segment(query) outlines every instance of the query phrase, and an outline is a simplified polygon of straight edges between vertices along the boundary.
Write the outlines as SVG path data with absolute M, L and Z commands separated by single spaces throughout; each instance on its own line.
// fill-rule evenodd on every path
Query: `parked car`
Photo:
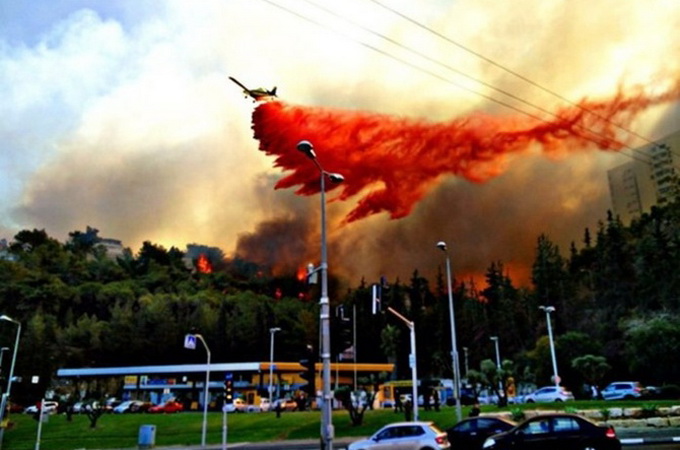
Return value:
M 297 409 L 298 407 L 298 403 L 293 399 L 287 398 L 283 398 L 285 399 L 280 399 L 276 400 L 275 404 L 275 408 L 277 404 L 278 404 L 281 410 L 284 411 L 293 411 Z
M 504 450 L 508 449 L 539 450 L 547 449 L 556 450 L 582 450 L 586 449 L 609 450 L 621 450 L 621 444 L 612 426 L 599 424 L 576 414 L 559 413 L 536 416 L 526 420 L 510 430 L 487 438 L 483 445 L 483 450 Z
M 523 397 L 524 402 L 528 403 L 541 402 L 555 402 L 570 401 L 574 400 L 574 395 L 563 387 L 549 386 L 539 388 L 539 389 Z
M 25 409 L 23 406 L 17 403 L 12 402 L 8 402 L 7 408 L 7 412 L 12 413 L 20 413 L 24 411 Z
M 490 436 L 509 430 L 514 427 L 516 423 L 507 419 L 496 417 L 488 417 L 482 416 L 464 419 L 452 427 L 446 430 L 449 442 L 453 449 L 472 450 L 480 450 L 486 439 Z
M 451 449 L 448 439 L 447 434 L 441 430 L 432 422 L 400 422 L 384 426 L 368 439 L 355 442 L 348 446 L 348 450 L 362 450 L 395 448 L 406 450 L 420 450 L 424 448 L 431 449 Z
M 56 413 L 59 406 L 59 403 L 55 401 L 44 401 L 43 405 L 45 414 L 51 414 Z M 28 414 L 35 414 L 39 412 L 40 408 L 40 401 L 34 405 L 28 407 L 23 411 Z
M 632 399 L 639 398 L 645 395 L 646 391 L 640 382 L 630 381 L 623 382 L 613 382 L 606 386 L 600 393 L 604 400 L 613 400 Z
M 149 413 L 175 413 L 183 411 L 184 408 L 181 402 L 173 401 L 171 400 L 162 405 L 151 406 L 148 410 Z
M 270 399 L 268 398 L 262 398 L 260 402 L 259 409 L 260 411 L 265 412 L 270 410 L 271 404 Z
M 236 399 L 233 399 L 232 403 L 226 404 L 224 406 L 225 410 L 227 413 L 234 412 L 246 412 L 247 410 L 248 405 L 247 404 L 243 399 L 239 398 L 234 398 Z
M 138 400 L 129 400 L 121 403 L 113 409 L 113 413 L 130 413 L 145 412 L 153 406 L 151 403 Z

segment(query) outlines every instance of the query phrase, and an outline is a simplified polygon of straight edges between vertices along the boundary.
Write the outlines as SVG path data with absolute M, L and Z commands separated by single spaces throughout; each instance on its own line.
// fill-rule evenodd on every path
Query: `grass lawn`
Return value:
M 91 429 L 88 418 L 84 415 L 73 415 L 72 421 L 68 422 L 65 415 L 50 416 L 42 428 L 41 448 L 52 450 L 123 448 L 137 448 L 140 425 L 152 425 L 156 426 L 155 441 L 156 446 L 187 445 L 200 445 L 201 439 L 203 414 L 199 412 L 185 412 L 177 414 L 125 414 L 121 415 L 107 414 L 100 418 L 95 429 Z M 278 420 L 274 413 L 228 414 L 228 443 L 284 440 L 289 439 L 319 439 L 320 430 L 320 412 L 283 412 Z M 364 425 L 357 427 L 352 427 L 347 411 L 334 411 L 333 422 L 337 437 L 368 436 L 385 424 L 405 419 L 402 413 L 397 414 L 389 410 L 368 411 L 364 417 Z M 35 449 L 38 425 L 31 415 L 15 414 L 9 419 L 14 425 L 5 431 L 3 448 L 10 450 Z M 599 410 L 605 408 L 641 406 L 653 404 L 661 407 L 678 403 L 670 401 L 627 401 L 615 402 L 593 401 L 567 402 L 566 408 Z M 444 407 L 440 412 L 419 410 L 420 420 L 433 420 L 442 430 L 456 423 L 455 407 Z M 212 412 L 208 414 L 207 444 L 219 444 L 222 440 L 222 413 Z M 564 410 L 565 404 L 543 404 L 513 405 L 506 409 L 549 409 Z M 492 405 L 482 407 L 482 412 L 492 412 L 502 410 Z M 467 416 L 470 407 L 463 407 L 463 417 Z

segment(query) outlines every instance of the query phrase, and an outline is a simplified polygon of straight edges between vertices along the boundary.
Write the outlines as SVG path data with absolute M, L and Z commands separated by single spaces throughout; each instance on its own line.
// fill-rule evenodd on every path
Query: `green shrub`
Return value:
M 511 408 L 510 411 L 512 419 L 513 420 L 517 422 L 521 421 L 525 419 L 525 415 L 524 411 L 520 408 Z
M 642 404 L 641 409 L 642 417 L 652 417 L 657 415 L 658 413 L 658 405 L 654 404 Z
M 578 409 L 572 406 L 567 406 L 564 408 L 564 412 L 567 413 L 574 414 L 578 414 Z
M 606 408 L 601 408 L 599 411 L 604 421 L 608 421 L 611 416 L 611 412 L 610 409 Z

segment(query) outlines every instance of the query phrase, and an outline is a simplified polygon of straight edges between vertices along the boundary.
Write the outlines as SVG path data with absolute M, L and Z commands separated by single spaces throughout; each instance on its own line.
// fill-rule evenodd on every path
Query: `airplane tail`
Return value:
M 276 85 L 272 90 L 271 92 L 273 96 L 276 96 L 277 94 L 276 95 L 277 89 Z

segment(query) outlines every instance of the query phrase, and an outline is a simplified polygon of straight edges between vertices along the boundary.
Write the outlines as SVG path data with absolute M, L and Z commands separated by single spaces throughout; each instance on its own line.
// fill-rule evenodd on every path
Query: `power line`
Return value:
M 325 30 L 329 28 L 334 32 L 359 44 L 398 62 L 450 84 L 505 107 L 516 111 L 536 120 L 546 123 L 551 123 L 544 118 L 513 105 L 462 85 L 433 71 L 426 69 L 421 66 L 344 33 L 291 9 L 269 0 L 261 0 L 297 17 L 321 27 Z M 445 68 L 473 81 L 556 118 L 561 119 L 558 115 L 542 107 L 527 101 L 513 94 L 466 74 L 460 70 L 411 48 L 389 37 L 361 25 L 309 0 L 303 0 L 307 3 L 327 13 L 335 16 L 357 27 L 407 51 L 419 57 Z M 581 125 L 576 125 L 575 128 L 579 128 L 587 132 L 600 137 L 605 141 L 612 142 L 636 152 L 636 150 L 625 144 L 608 137 Z M 621 151 L 620 154 L 649 165 L 649 161 Z M 582 136 L 583 138 L 592 142 L 599 146 L 601 142 L 592 137 Z
M 422 23 L 395 9 L 382 3 L 380 0 L 368 0 L 373 3 L 387 10 L 422 29 L 423 29 L 445 41 L 512 75 L 521 80 L 557 98 L 614 126 L 621 130 L 642 140 L 649 144 L 657 143 L 644 136 L 617 123 L 597 112 L 571 100 L 555 91 L 538 83 L 516 71 L 460 43 Z M 628 147 L 639 153 L 639 150 Z

